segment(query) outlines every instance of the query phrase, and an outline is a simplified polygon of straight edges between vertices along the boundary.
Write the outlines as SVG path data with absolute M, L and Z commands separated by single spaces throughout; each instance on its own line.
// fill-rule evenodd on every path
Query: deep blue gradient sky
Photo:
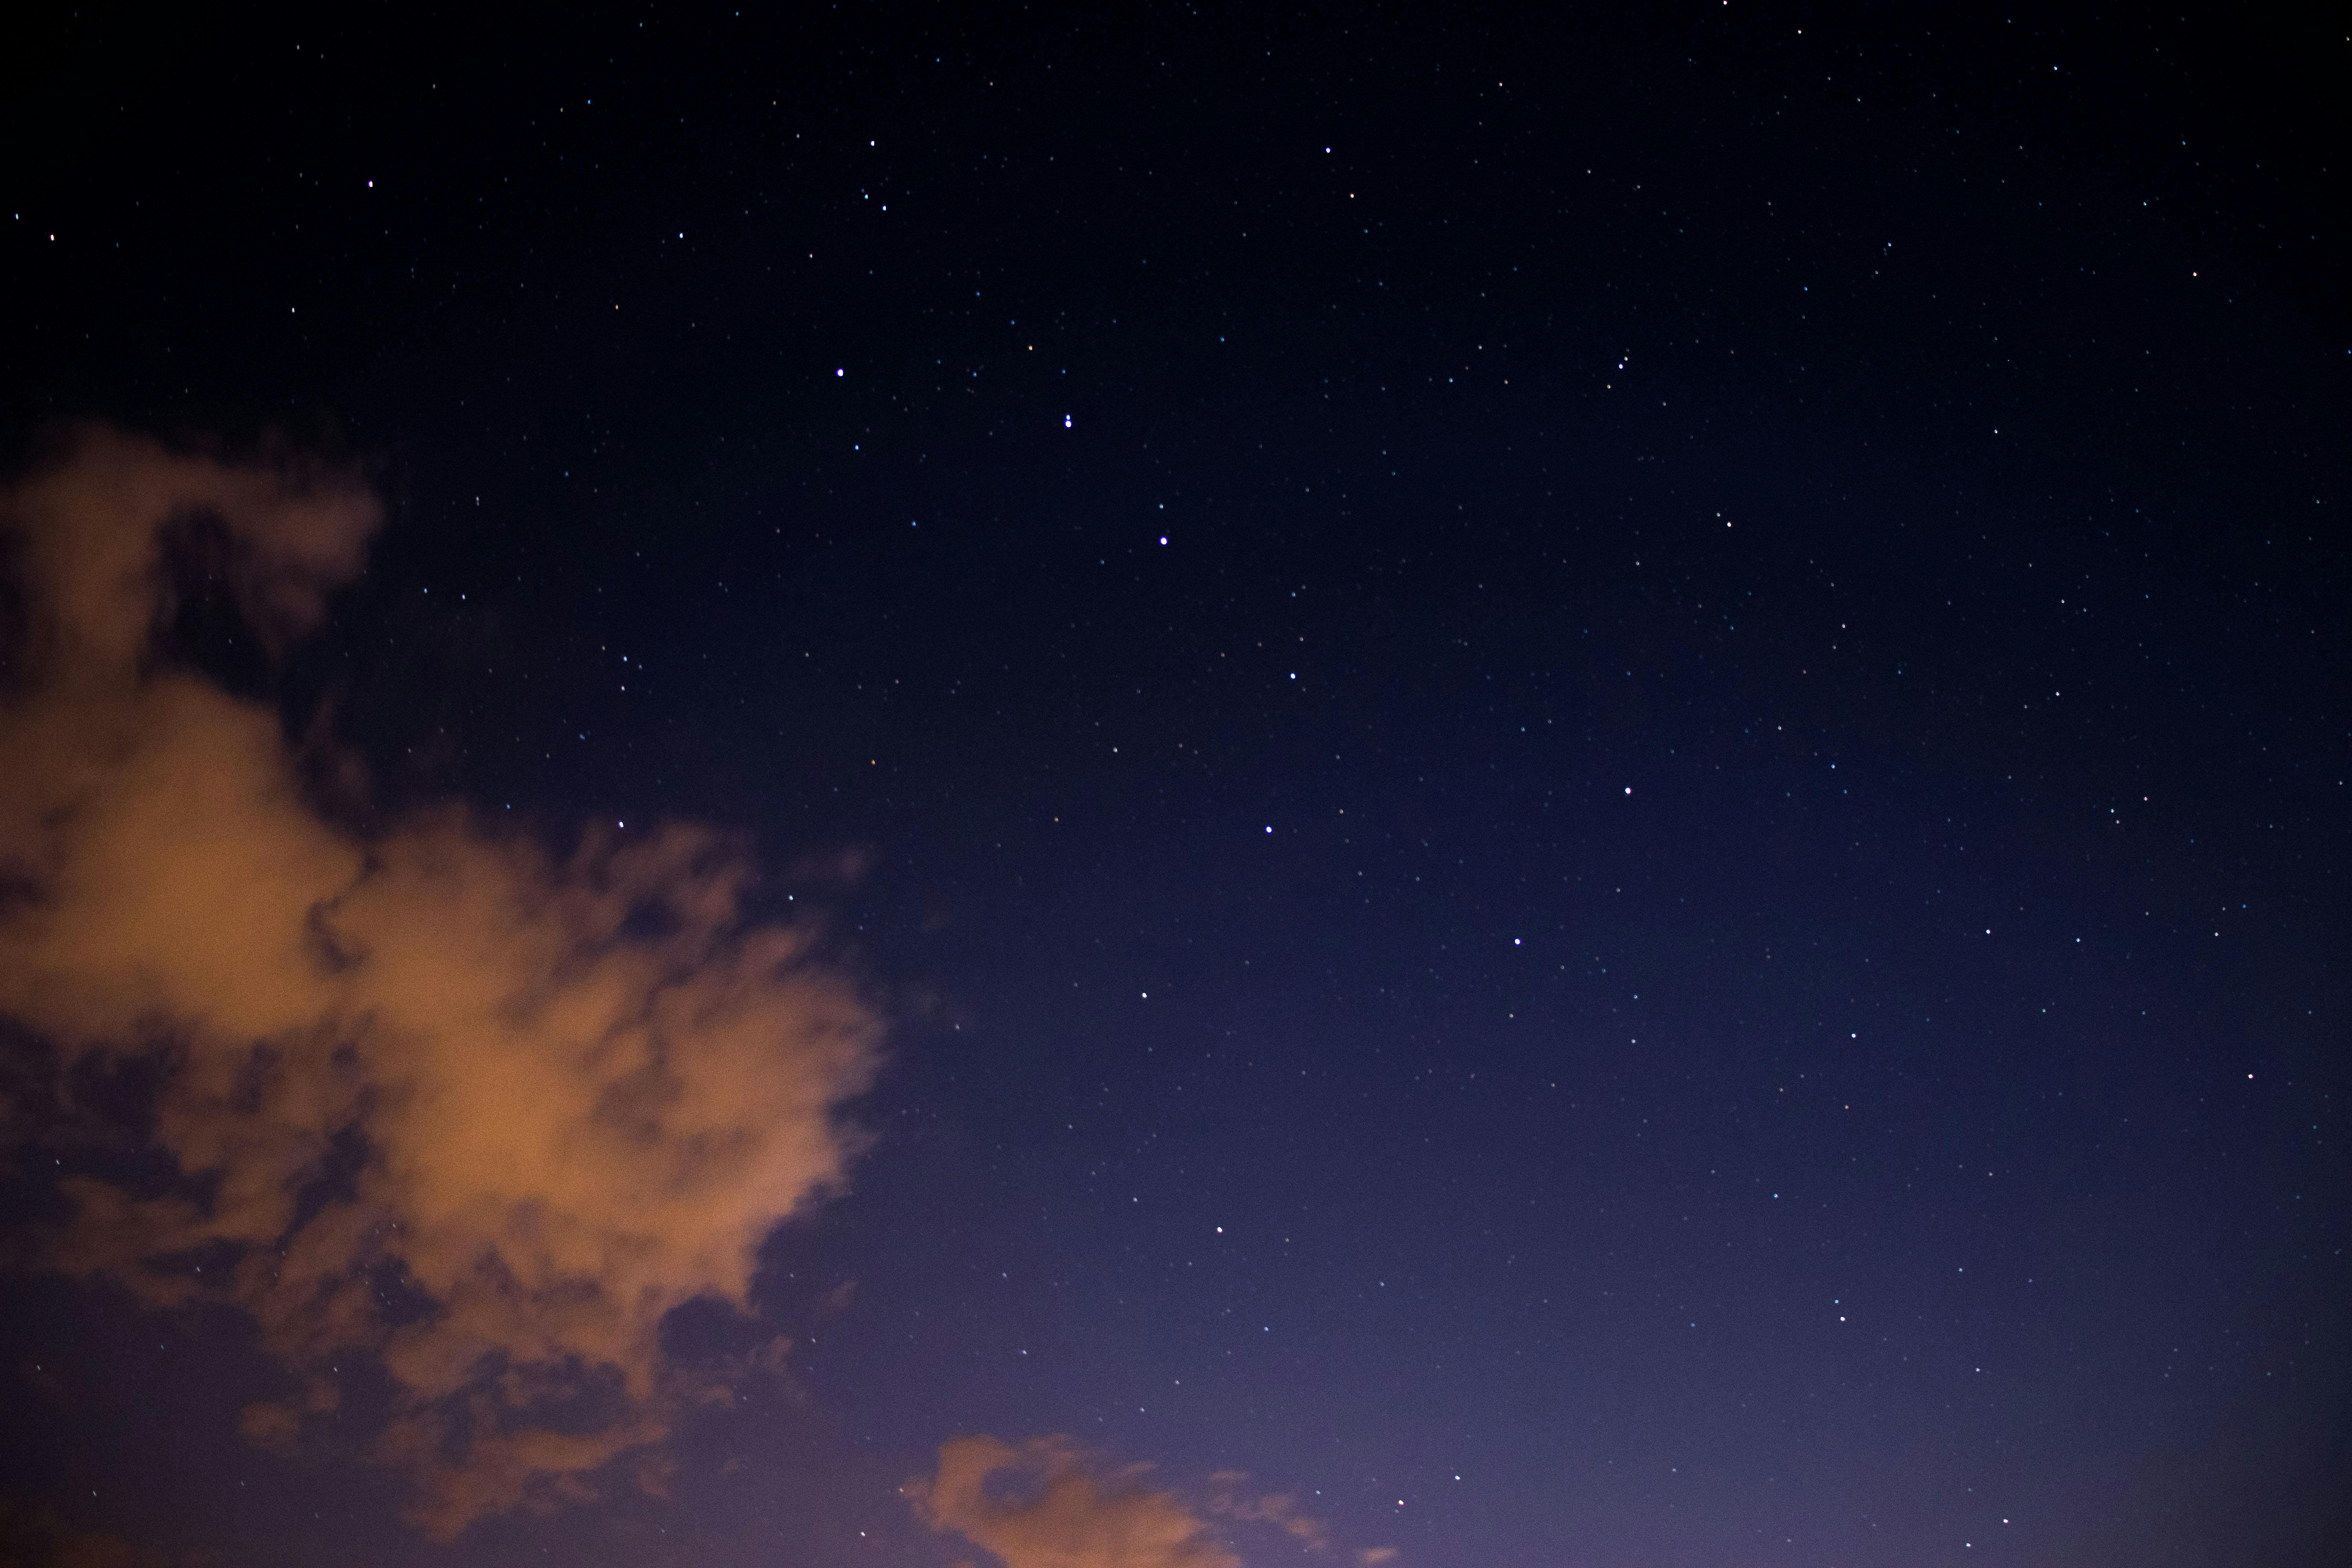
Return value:
M 1328 1561 L 1394 1545 L 1399 1564 L 2321 1564 L 2352 1543 L 2346 1169 L 2347 319 L 2341 37 L 2238 13 L 1852 11 L 1734 4 L 1630 8 L 598 11 L 539 26 L 399 11 L 268 25 L 51 10 L 10 72 L 5 416 L 17 458 L 73 417 L 238 444 L 272 426 L 362 463 L 390 506 L 370 567 L 316 637 L 272 666 L 218 605 L 183 620 L 172 653 L 358 749 L 385 814 L 454 795 L 561 841 L 582 819 L 700 818 L 751 837 L 776 912 L 815 909 L 893 1025 L 848 1190 L 770 1239 L 755 1301 L 794 1363 L 676 1436 L 672 1493 L 495 1519 L 430 1546 L 397 1520 L 397 1481 L 365 1464 L 366 1373 L 346 1395 L 352 1437 L 289 1458 L 241 1445 L 235 1413 L 278 1374 L 236 1313 L 163 1315 L 29 1267 L 7 1275 L 10 1519 L 240 1563 L 938 1564 L 974 1552 L 922 1527 L 896 1489 L 952 1436 L 1066 1435 L 1190 1498 L 1235 1468 L 1331 1522 Z M 11 1215 L 52 1215 L 61 1143 L 29 1110 L 9 1124 Z M 681 1362 L 740 1352 L 744 1324 L 689 1307 L 667 1325 Z M 1233 1529 L 1249 1563 L 1318 1554 Z

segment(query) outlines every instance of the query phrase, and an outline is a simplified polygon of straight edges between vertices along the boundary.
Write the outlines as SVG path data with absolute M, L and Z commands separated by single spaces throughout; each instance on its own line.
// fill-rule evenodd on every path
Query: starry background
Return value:
M 61 419 L 99 415 L 172 436 L 281 431 L 363 461 L 392 503 L 387 532 L 325 634 L 275 673 L 223 622 L 192 655 L 359 746 L 392 804 L 455 795 L 520 817 L 692 816 L 747 830 L 794 898 L 824 905 L 896 1021 L 852 1190 L 769 1245 L 759 1305 L 809 1345 L 790 1389 L 751 1393 L 681 1436 L 675 1496 L 493 1521 L 432 1548 L 398 1523 L 392 1483 L 346 1455 L 295 1463 L 238 1444 L 234 1412 L 265 1370 L 246 1325 L 10 1274 L 5 1467 L 16 1496 L 155 1549 L 241 1562 L 945 1563 L 894 1489 L 954 1433 L 1066 1433 L 1178 1482 L 1244 1468 L 1403 1563 L 2338 1563 L 2352 1546 L 2344 1123 L 2347 604 L 2346 39 L 2311 16 L 1764 5 L 1640 7 L 588 9 L 541 26 L 403 7 L 283 21 L 39 7 L 9 51 L 0 408 L 15 452 Z M 683 1310 L 677 1341 L 733 1331 Z

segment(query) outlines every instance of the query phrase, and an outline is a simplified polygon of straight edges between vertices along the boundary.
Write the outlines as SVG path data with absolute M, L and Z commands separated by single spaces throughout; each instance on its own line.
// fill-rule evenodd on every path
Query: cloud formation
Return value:
M 943 1444 L 935 1477 L 909 1480 L 903 1489 L 919 1519 L 935 1530 L 959 1534 L 999 1558 L 1006 1568 L 1239 1568 L 1240 1559 L 1215 1539 L 1207 1523 L 1173 1494 L 1144 1485 L 1150 1466 L 1101 1468 L 1066 1436 L 1040 1437 L 1016 1447 L 982 1435 Z
M 374 1455 L 410 1477 L 412 1521 L 445 1540 L 484 1514 L 586 1495 L 591 1472 L 661 1440 L 697 1390 L 661 1357 L 658 1326 L 671 1308 L 704 1295 L 743 1305 L 761 1238 L 839 1184 L 854 1148 L 837 1110 L 876 1070 L 879 1020 L 850 984 L 814 959 L 804 931 L 745 921 L 751 865 L 740 843 L 681 825 L 625 837 L 593 831 L 567 856 L 490 829 L 457 805 L 362 836 L 316 809 L 277 712 L 153 657 L 171 597 L 164 542 L 194 520 L 215 532 L 242 619 L 272 653 L 317 626 L 333 590 L 357 574 L 381 508 L 351 475 L 289 460 L 233 465 L 96 428 L 0 498 L 0 523 L 20 595 L 14 684 L 0 696 L 0 1007 L 67 1059 L 153 1055 L 167 1068 L 152 1135 L 182 1178 L 162 1191 L 69 1179 L 74 1216 L 46 1255 L 54 1268 L 121 1283 L 158 1306 L 225 1300 L 247 1310 L 300 1391 L 245 1414 L 250 1439 L 286 1445 L 339 1399 L 331 1367 L 356 1351 L 379 1357 L 396 1397 Z

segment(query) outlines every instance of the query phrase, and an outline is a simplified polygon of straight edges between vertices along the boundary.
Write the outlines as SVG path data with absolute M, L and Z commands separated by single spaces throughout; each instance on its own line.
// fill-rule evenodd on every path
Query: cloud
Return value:
M 105 1532 L 78 1530 L 66 1522 L 52 1510 L 11 1499 L 0 1499 L 0 1568 L 174 1568 L 170 1559 Z
M 625 837 L 593 830 L 561 856 L 448 806 L 363 836 L 317 810 L 276 710 L 156 658 L 157 628 L 173 612 L 167 542 L 194 520 L 211 531 L 246 626 L 273 654 L 319 625 L 333 590 L 357 574 L 381 509 L 351 475 L 284 458 L 234 465 L 98 428 L 0 497 L 0 527 L 18 584 L 14 684 L 0 695 L 0 1004 L 71 1062 L 149 1055 L 167 1068 L 152 1135 L 183 1178 L 164 1192 L 68 1179 L 74 1215 L 45 1255 L 50 1267 L 124 1285 L 157 1306 L 224 1300 L 245 1309 L 300 1384 L 293 1397 L 248 1409 L 243 1426 L 256 1441 L 288 1445 L 338 1398 L 332 1367 L 356 1351 L 380 1357 L 396 1397 L 374 1456 L 411 1479 L 410 1519 L 442 1540 L 489 1512 L 585 1496 L 591 1473 L 660 1441 L 698 1391 L 660 1354 L 663 1315 L 699 1296 L 745 1305 L 756 1248 L 777 1224 L 835 1189 L 856 1148 L 837 1108 L 871 1081 L 880 1038 L 877 1014 L 796 929 L 746 921 L 751 864 L 739 841 L 681 825 Z
M 920 1520 L 934 1530 L 957 1533 L 997 1557 L 1008 1568 L 1239 1568 L 1240 1560 L 1215 1539 L 1207 1523 L 1171 1492 L 1152 1489 L 1143 1483 L 1150 1467 L 1101 1468 L 1066 1437 L 1034 1438 L 1016 1447 L 985 1436 L 956 1439 L 941 1446 L 936 1476 L 910 1480 L 902 1488 Z
M 1220 1518 L 1267 1524 L 1276 1528 L 1307 1549 L 1320 1551 L 1328 1548 L 1329 1541 L 1328 1522 L 1303 1513 L 1293 1495 L 1284 1493 L 1250 1497 L 1240 1489 L 1248 1478 L 1243 1471 L 1220 1471 L 1209 1478 L 1213 1489 L 1208 1504 L 1209 1511 Z

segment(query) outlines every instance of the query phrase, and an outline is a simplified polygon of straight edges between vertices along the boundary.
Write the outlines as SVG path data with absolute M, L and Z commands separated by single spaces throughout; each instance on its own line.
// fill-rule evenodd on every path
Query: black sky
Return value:
M 1709 5 L 1641 7 L 592 9 L 538 19 L 400 8 L 260 19 L 41 7 L 8 51 L 0 419 L 18 469 L 88 418 L 240 453 L 274 433 L 361 465 L 389 506 L 367 572 L 282 663 L 199 593 L 165 650 L 365 758 L 371 824 L 450 796 L 563 843 L 585 822 L 698 818 L 750 837 L 778 914 L 814 906 L 893 1025 L 848 1190 L 771 1240 L 754 1300 L 797 1369 L 681 1430 L 672 1486 L 421 1541 L 357 1435 L 288 1458 L 240 1444 L 236 1413 L 274 1373 L 236 1313 L 161 1314 L 29 1266 L 7 1275 L 9 1526 L 251 1563 L 947 1563 L 971 1550 L 924 1528 L 896 1490 L 953 1436 L 1066 1435 L 1193 1500 L 1232 1468 L 1329 1521 L 1329 1559 L 1393 1544 L 1399 1563 L 2336 1563 L 2352 1542 L 2345 1153 L 2347 480 L 2344 36 L 2274 13 Z M 19 1226 L 56 1215 L 64 1137 L 37 1112 L 14 1066 L 6 1202 Z M 719 1355 L 741 1323 L 689 1307 L 668 1324 L 677 1356 Z M 1248 1563 L 1302 1553 L 1229 1527 Z

